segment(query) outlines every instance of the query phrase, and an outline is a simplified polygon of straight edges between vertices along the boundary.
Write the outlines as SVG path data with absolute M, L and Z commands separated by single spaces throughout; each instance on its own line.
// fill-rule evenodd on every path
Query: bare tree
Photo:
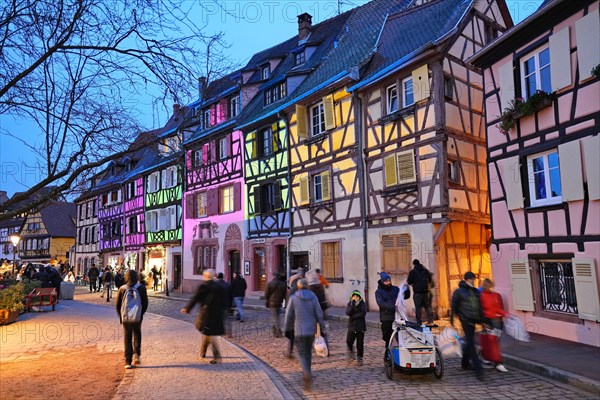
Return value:
M 214 59 L 217 70 L 225 71 L 230 66 L 223 52 L 225 48 L 221 34 L 206 36 L 192 20 L 193 1 L 176 0 L 5 0 L 0 7 L 0 114 L 33 120 L 43 134 L 43 141 L 37 142 L 0 126 L 0 133 L 15 137 L 32 150 L 38 159 L 43 160 L 43 179 L 33 187 L 0 206 L 0 221 L 28 211 L 25 209 L 6 210 L 23 200 L 30 199 L 40 189 L 51 185 L 56 187 L 51 194 L 68 193 L 72 188 L 81 187 L 81 180 L 109 161 L 137 149 L 129 146 L 139 132 L 147 129 L 148 121 L 140 121 L 142 103 L 137 99 L 155 93 L 153 103 L 167 109 L 174 103 L 188 102 L 198 97 L 197 78 L 204 75 Z M 29 203 L 27 207 L 39 206 L 41 199 Z

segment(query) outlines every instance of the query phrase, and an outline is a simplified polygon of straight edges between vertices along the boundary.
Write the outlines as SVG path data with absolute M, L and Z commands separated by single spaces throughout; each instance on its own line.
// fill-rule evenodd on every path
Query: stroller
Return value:
M 393 325 L 393 333 L 387 347 L 384 364 L 387 378 L 392 379 L 396 371 L 412 371 L 426 373 L 432 372 L 436 378 L 441 379 L 444 371 L 442 354 L 435 344 L 431 328 L 437 327 L 437 325 L 418 326 L 411 318 L 410 295 L 410 287 L 404 282 L 401 286 L 396 306 L 396 318 Z M 411 311 L 414 317 L 414 304 Z

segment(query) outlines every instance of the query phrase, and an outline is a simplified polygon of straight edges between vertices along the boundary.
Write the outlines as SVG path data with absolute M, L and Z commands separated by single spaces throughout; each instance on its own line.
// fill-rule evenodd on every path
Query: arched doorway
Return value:
M 241 268 L 240 262 L 241 262 L 240 252 L 237 250 L 232 250 L 228 252 L 228 264 L 227 262 L 228 268 L 228 282 L 232 282 L 234 272 L 241 273 L 242 273 Z

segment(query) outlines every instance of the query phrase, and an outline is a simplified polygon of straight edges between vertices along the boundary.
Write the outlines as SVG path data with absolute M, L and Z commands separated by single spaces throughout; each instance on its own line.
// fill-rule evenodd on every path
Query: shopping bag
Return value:
M 455 329 L 451 327 L 447 327 L 438 335 L 437 344 L 438 348 L 444 356 L 449 357 L 462 357 L 462 342 Z
M 516 316 L 510 315 L 509 317 L 505 318 L 504 323 L 504 332 L 513 338 L 519 341 L 530 342 L 530 337 L 522 321 Z
M 321 356 L 322 357 L 327 357 L 329 354 L 329 352 L 325 338 L 321 335 L 321 332 L 320 325 L 317 325 L 317 333 L 316 333 L 314 342 L 313 347 L 317 355 Z
M 501 363 L 502 359 L 500 351 L 499 340 L 498 336 L 484 330 L 481 334 L 480 337 L 481 354 L 484 359 L 496 363 Z

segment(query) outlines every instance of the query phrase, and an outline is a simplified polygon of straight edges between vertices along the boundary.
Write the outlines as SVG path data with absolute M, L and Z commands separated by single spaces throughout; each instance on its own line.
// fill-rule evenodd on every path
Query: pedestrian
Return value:
M 418 259 L 414 259 L 413 262 L 413 268 L 410 272 L 407 279 L 407 284 L 411 285 L 413 290 L 413 299 L 415 307 L 416 321 L 419 326 L 422 324 L 422 309 L 425 308 L 427 319 L 427 324 L 433 324 L 433 320 L 432 311 L 429 299 L 430 291 L 430 287 L 433 283 L 432 276 L 429 270 L 422 265 Z
M 198 287 L 196 292 L 185 307 L 181 309 L 181 313 L 188 314 L 196 304 L 200 304 L 200 310 L 196 322 L 196 328 L 203 334 L 203 338 L 200 351 L 201 358 L 206 358 L 206 351 L 211 344 L 214 359 L 209 362 L 212 364 L 216 364 L 222 361 L 220 352 L 216 336 L 220 336 L 224 334 L 223 314 L 225 309 L 224 294 L 220 285 L 214 279 L 214 270 L 208 269 L 203 272 L 204 280 Z
M 480 302 L 480 292 L 474 285 L 474 281 L 476 277 L 474 273 L 470 271 L 464 274 L 464 279 L 460 282 L 458 287 L 453 294 L 451 304 L 451 308 L 452 312 L 450 322 L 454 326 L 454 316 L 458 317 L 465 335 L 466 342 L 463 348 L 463 354 L 461 363 L 461 367 L 466 370 L 472 368 L 481 381 L 483 378 L 483 371 L 480 360 L 475 349 L 475 325 L 482 322 L 482 314 Z
M 325 288 L 328 288 L 329 286 L 329 281 L 321 274 L 321 270 L 318 268 L 314 270 L 318 275 L 320 282 Z
M 295 272 L 289 279 L 289 296 L 291 297 L 297 289 L 297 281 L 305 276 L 305 272 L 303 268 L 298 268 Z
M 233 299 L 235 306 L 237 310 L 237 320 L 242 323 L 245 322 L 245 314 L 243 308 L 243 304 L 247 287 L 247 284 L 245 280 L 237 270 L 233 275 L 233 279 L 231 284 Z
M 395 306 L 399 292 L 399 287 L 392 285 L 391 276 L 383 270 L 380 274 L 380 279 L 378 282 L 378 288 L 375 293 L 376 301 L 379 307 L 382 338 L 385 343 L 385 347 L 386 351 L 393 332 L 392 326 L 395 319 Z M 384 361 L 385 359 L 385 353 L 384 351 Z
M 319 279 L 319 274 L 315 271 L 309 271 L 307 274 L 307 279 L 309 283 L 309 289 L 316 295 L 324 315 L 324 319 L 326 319 L 326 311 L 329 306 L 327 299 L 326 300 L 325 287 L 321 283 Z
M 277 338 L 282 337 L 281 324 L 280 318 L 282 305 L 287 293 L 287 287 L 285 281 L 285 275 L 278 272 L 276 272 L 273 279 L 268 283 L 265 294 L 266 300 L 266 307 L 270 310 L 272 318 L 272 328 L 273 336 Z
M 100 268 L 99 267 L 98 280 L 98 292 L 101 292 L 102 288 L 103 279 L 104 269 Z
M 69 271 L 65 277 L 64 278 L 64 282 L 68 282 L 75 283 L 75 275 L 74 277 L 73 272 Z
M 109 302 L 112 294 L 113 274 L 110 267 L 107 266 L 104 272 L 103 277 L 104 290 L 103 291 L 101 297 L 104 297 L 104 293 L 106 293 L 106 301 Z
M 155 264 L 155 266 L 152 267 L 151 271 L 153 282 L 153 289 L 154 291 L 158 291 L 158 285 L 161 278 L 161 274 Z
M 232 335 L 231 318 L 229 317 L 232 306 L 233 301 L 231 284 L 230 284 L 224 280 L 224 274 L 220 272 L 217 276 L 217 282 L 221 287 L 223 292 L 224 310 L 224 320 L 226 335 L 230 338 Z
M 346 341 L 348 350 L 348 358 L 350 362 L 354 360 L 353 349 L 354 343 L 356 339 L 357 359 L 356 359 L 359 366 L 363 366 L 364 346 L 364 337 L 366 330 L 366 305 L 362 298 L 362 294 L 358 290 L 354 290 L 350 296 L 350 300 L 347 305 L 346 310 L 346 314 L 349 318 L 347 327 L 348 327 L 347 337 Z
M 297 284 L 298 289 L 290 298 L 286 314 L 285 321 L 286 331 L 293 329 L 295 335 L 295 339 L 298 349 L 299 361 L 303 372 L 304 386 L 305 390 L 310 390 L 313 378 L 311 371 L 312 351 L 313 342 L 317 331 L 317 323 L 319 323 L 322 336 L 326 336 L 323 314 L 317 298 L 308 288 L 308 281 L 302 277 Z
M 499 293 L 493 291 L 494 285 L 492 281 L 487 277 L 483 282 L 482 288 L 483 288 L 480 294 L 480 300 L 483 317 L 487 330 L 496 330 L 501 331 L 503 328 L 503 317 L 508 317 L 509 315 L 504 309 L 502 298 Z M 506 373 L 508 371 L 502 362 L 500 355 L 499 344 L 497 340 L 499 335 L 495 335 L 495 344 L 498 348 L 497 351 L 499 359 L 490 361 L 495 362 L 495 367 L 498 371 Z
M 115 286 L 116 288 L 120 288 L 124 283 L 125 282 L 124 279 L 123 269 L 121 268 L 119 268 L 115 274 L 114 279 Z
M 99 273 L 99 271 L 95 264 L 92 264 L 91 268 L 89 270 L 87 275 L 89 280 L 90 290 L 90 292 L 98 292 L 97 287 L 97 281 Z
M 138 283 L 138 273 L 134 270 L 128 270 L 125 276 L 125 284 L 119 288 L 116 304 L 116 310 L 119 316 L 120 323 L 123 325 L 124 341 L 125 368 L 130 369 L 141 363 L 141 355 L 142 337 L 141 328 L 143 317 L 148 307 L 148 299 L 146 287 Z

